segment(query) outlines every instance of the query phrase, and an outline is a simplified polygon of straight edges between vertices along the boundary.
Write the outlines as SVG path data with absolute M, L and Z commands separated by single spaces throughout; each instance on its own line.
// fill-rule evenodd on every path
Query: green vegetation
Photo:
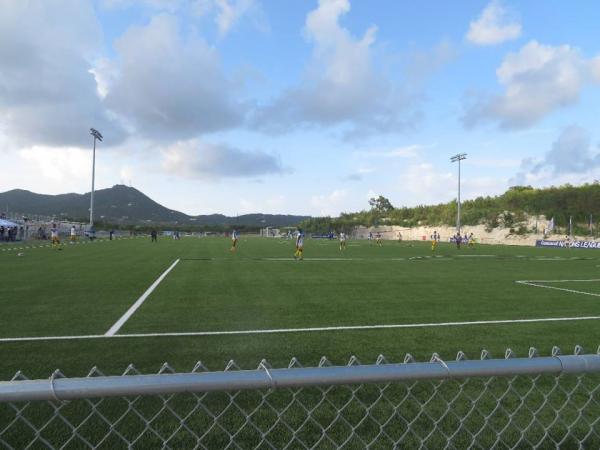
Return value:
M 514 186 L 502 195 L 494 197 L 479 197 L 461 203 L 461 222 L 465 225 L 473 225 L 484 224 L 490 230 L 502 225 L 517 234 L 526 234 L 529 230 L 523 225 L 527 215 L 534 216 L 543 215 L 548 219 L 554 217 L 557 228 L 565 231 L 572 215 L 575 234 L 589 234 L 588 224 L 590 215 L 600 219 L 600 186 L 598 182 L 575 187 L 570 185 L 538 189 L 527 186 Z M 371 209 L 355 213 L 343 213 L 337 218 L 324 217 L 305 220 L 301 225 L 310 232 L 326 232 L 330 230 L 350 230 L 356 226 L 397 225 L 411 227 L 422 225 L 452 225 L 456 223 L 457 205 L 455 201 L 439 205 L 394 208 L 385 197 L 380 196 L 370 200 Z

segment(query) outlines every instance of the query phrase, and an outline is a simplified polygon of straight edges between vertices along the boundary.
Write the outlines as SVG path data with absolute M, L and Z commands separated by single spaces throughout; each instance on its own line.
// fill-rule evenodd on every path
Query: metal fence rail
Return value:
M 518 358 L 508 349 L 504 359 L 493 359 L 483 350 L 480 360 L 468 360 L 460 351 L 455 361 L 444 361 L 435 353 L 429 362 L 417 362 L 408 354 L 402 364 L 391 364 L 381 355 L 375 364 L 363 365 L 353 356 L 347 366 L 333 366 L 323 357 L 318 367 L 305 368 L 294 358 L 286 368 L 273 368 L 263 360 L 255 370 L 241 370 L 231 361 L 222 372 L 210 372 L 199 362 L 190 373 L 175 373 L 166 363 L 157 374 L 143 375 L 130 365 L 122 376 L 105 376 L 95 367 L 85 378 L 65 378 L 58 370 L 47 380 L 27 380 L 20 372 L 10 381 L 0 383 L 0 447 L 12 448 L 360 448 L 420 447 L 425 448 L 555 448 L 600 448 L 600 354 L 584 354 L 579 346 L 573 355 L 562 355 L 556 347 L 550 357 L 539 357 L 536 349 L 531 349 L 527 358 Z

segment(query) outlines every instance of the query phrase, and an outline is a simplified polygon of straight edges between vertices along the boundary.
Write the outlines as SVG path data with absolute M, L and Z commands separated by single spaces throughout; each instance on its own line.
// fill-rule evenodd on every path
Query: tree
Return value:
M 381 195 L 376 198 L 370 198 L 369 203 L 372 209 L 380 213 L 388 213 L 394 210 L 393 206 L 389 200 Z

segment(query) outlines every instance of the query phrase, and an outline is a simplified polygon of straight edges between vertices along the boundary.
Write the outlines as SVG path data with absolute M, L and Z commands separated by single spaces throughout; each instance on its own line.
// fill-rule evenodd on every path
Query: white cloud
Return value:
M 96 90 L 98 95 L 101 99 L 105 99 L 111 86 L 118 78 L 119 73 L 118 68 L 111 60 L 105 57 L 103 57 L 96 60 L 94 67 L 88 71 L 93 75 L 96 82 Z
M 456 180 L 454 175 L 449 172 L 438 172 L 432 164 L 427 163 L 411 164 L 401 176 L 403 189 L 416 200 L 408 202 L 412 204 L 417 203 L 435 204 L 447 201 L 453 197 L 453 193 L 456 189 Z
M 108 9 L 120 9 L 129 8 L 136 5 L 140 5 L 151 9 L 163 11 L 174 12 L 178 10 L 184 2 L 181 0 L 101 0 L 100 3 L 101 7 Z
M 592 76 L 593 78 L 596 83 L 600 83 L 600 56 L 596 56 L 596 57 L 592 59 L 591 64 L 590 62 Z
M 255 211 L 256 211 L 256 207 L 255 203 L 243 197 L 239 199 L 240 213 L 245 214 L 251 213 Z
M 485 8 L 477 20 L 471 22 L 468 32 L 466 36 L 467 40 L 477 45 L 492 45 L 516 39 L 521 35 L 521 23 L 509 13 L 499 0 L 493 0 Z
M 443 39 L 431 49 L 413 49 L 406 58 L 406 63 L 404 67 L 406 74 L 406 78 L 401 82 L 409 84 L 410 89 L 420 90 L 425 80 L 444 65 L 454 60 L 457 56 L 458 52 L 454 45 L 448 39 Z
M 504 88 L 504 94 L 489 97 L 477 98 L 466 109 L 466 113 L 463 119 L 466 126 L 471 127 L 483 121 L 497 121 L 504 129 L 518 129 L 530 126 L 555 110 L 576 103 L 584 86 L 593 81 L 593 73 L 595 61 L 585 59 L 579 50 L 568 45 L 554 46 L 543 45 L 535 41 L 530 41 L 517 52 L 508 54 L 496 72 L 499 82 Z
M 287 200 L 285 196 L 281 194 L 276 194 L 271 196 L 266 199 L 265 204 L 269 211 L 281 211 L 286 205 Z
M 389 150 L 375 150 L 357 151 L 353 152 L 353 156 L 363 158 L 412 158 L 416 157 L 421 153 L 423 149 L 429 148 L 433 146 L 431 146 L 416 144 L 400 147 Z
M 369 168 L 360 168 L 345 177 L 344 176 L 344 180 L 349 181 L 361 181 L 367 175 L 371 174 L 375 172 L 375 169 Z
M 267 31 L 269 27 L 265 14 L 258 0 L 101 0 L 100 5 L 105 9 L 126 9 L 136 6 L 141 6 L 155 13 L 159 12 L 172 14 L 189 15 L 196 18 L 213 17 L 220 36 L 223 37 L 231 31 L 245 18 L 249 18 L 255 27 L 261 31 Z
M 543 180 L 561 179 L 572 180 L 574 175 L 579 178 L 578 183 L 583 182 L 584 178 L 593 179 L 592 173 L 596 174 L 600 166 L 600 153 L 593 149 L 589 133 L 584 129 L 575 124 L 564 129 L 548 151 L 540 158 L 526 158 L 522 160 L 520 170 L 511 180 L 511 184 L 527 184 L 539 182 Z M 556 181 L 550 181 L 551 184 L 556 184 Z
M 444 203 L 457 198 L 457 174 L 455 170 L 449 171 L 440 170 L 430 163 L 419 163 L 408 166 L 399 179 L 399 183 L 402 187 L 400 194 L 402 198 L 401 205 L 435 204 Z M 462 200 L 472 199 L 478 196 L 500 194 L 506 189 L 506 179 L 502 177 L 482 175 L 475 175 L 464 171 L 461 177 L 461 196 Z
M 135 170 L 130 166 L 124 166 L 120 168 L 119 173 L 120 184 L 130 185 L 133 183 L 133 179 L 135 174 Z
M 592 155 L 591 142 L 589 135 L 583 128 L 576 126 L 571 126 L 564 129 L 559 137 L 553 144 L 551 150 L 546 153 L 543 161 L 538 164 L 534 170 L 537 171 L 544 167 L 551 167 L 554 173 L 569 172 L 579 173 L 585 171 L 600 162 L 598 156 Z
M 317 8 L 309 13 L 306 19 L 304 32 L 307 40 L 314 45 L 312 59 L 300 84 L 289 89 L 265 107 L 258 110 L 255 119 L 257 126 L 268 131 L 279 132 L 298 126 L 314 125 L 321 126 L 345 126 L 347 136 L 354 136 L 366 133 L 398 131 L 413 125 L 419 114 L 410 108 L 412 97 L 402 92 L 400 88 L 376 70 L 373 47 L 376 39 L 377 27 L 371 26 L 359 37 L 355 37 L 339 23 L 341 17 L 350 11 L 350 0 L 320 0 Z
M 192 0 L 190 6 L 191 4 L 191 11 L 194 16 L 199 17 L 204 17 L 210 14 L 214 11 L 215 4 L 214 3 L 215 0 Z
M 294 203 L 290 204 L 286 201 L 286 197 L 284 195 L 276 194 L 274 195 L 264 195 L 254 196 L 253 198 L 249 198 L 244 195 L 237 200 L 238 208 L 234 213 L 235 215 L 256 213 L 273 214 L 284 214 L 287 208 L 294 205 Z M 298 212 L 292 212 L 292 214 L 297 213 Z
M 46 181 L 52 184 L 60 184 L 65 185 L 72 182 L 78 183 L 84 180 L 91 180 L 91 152 L 71 147 L 57 149 L 41 146 L 34 146 L 29 148 L 25 148 L 18 151 L 18 156 L 26 162 L 34 167 L 34 170 L 39 172 Z
M 259 29 L 264 30 L 269 29 L 262 10 L 256 0 L 214 0 L 218 11 L 215 20 L 220 36 L 224 36 L 245 16 L 251 15 L 255 24 Z
M 162 164 L 163 168 L 167 173 L 183 177 L 201 180 L 214 180 L 222 178 L 241 177 L 253 177 L 271 174 L 280 174 L 286 172 L 276 157 L 261 151 L 244 151 L 221 144 L 209 144 L 196 139 L 174 143 L 162 152 L 163 159 Z
M 482 167 L 501 168 L 514 168 L 520 166 L 520 160 L 516 159 L 505 158 L 483 157 L 477 157 L 473 158 L 469 158 L 469 165 L 474 166 Z
M 314 195 L 311 198 L 311 205 L 317 213 L 318 215 L 325 216 L 337 216 L 340 212 L 345 210 L 345 206 L 349 204 L 348 200 L 350 200 L 348 191 L 344 189 L 337 189 L 328 194 Z
M 244 108 L 239 99 L 239 86 L 226 77 L 220 64 L 217 52 L 198 36 L 192 34 L 183 36 L 177 20 L 173 16 L 161 15 L 153 18 L 147 26 L 130 28 L 116 43 L 118 58 L 112 67 L 105 62 L 95 69 L 107 83 L 106 103 L 117 113 L 131 124 L 139 135 L 159 139 L 186 139 L 203 133 L 230 128 L 241 124 Z
M 112 145 L 124 140 L 125 134 L 121 127 L 110 118 L 98 94 L 94 76 L 90 73 L 91 61 L 97 57 L 101 48 L 102 32 L 95 16 L 91 2 L 82 0 L 57 0 L 53 2 L 38 0 L 24 2 L 18 1 L 0 0 L 0 99 L 0 121 L 3 133 L 21 146 L 42 145 L 89 145 L 89 128 L 93 126 L 101 130 L 107 138 L 106 145 Z
M 73 147 L 31 146 L 14 150 L 11 156 L 10 170 L 2 171 L 0 178 L 0 191 L 16 188 L 26 189 L 44 194 L 61 194 L 73 192 L 89 192 L 91 185 L 91 178 L 92 158 L 91 151 Z M 96 188 L 107 187 L 119 182 L 118 170 L 126 156 L 111 152 L 99 151 L 96 156 Z

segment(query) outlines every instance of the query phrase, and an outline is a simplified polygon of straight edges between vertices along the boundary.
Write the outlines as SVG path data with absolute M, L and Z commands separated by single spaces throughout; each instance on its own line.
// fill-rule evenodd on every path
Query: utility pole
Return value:
M 466 159 L 467 153 L 461 153 L 451 157 L 451 162 L 458 162 L 458 186 L 457 209 L 457 220 L 456 225 L 457 233 L 460 234 L 461 228 L 460 213 L 461 203 L 461 161 Z
M 572 216 L 569 216 L 569 237 L 573 238 L 572 237 L 573 235 L 572 232 Z
M 93 154 L 92 177 L 92 184 L 90 202 L 90 230 L 93 229 L 94 221 L 94 215 L 93 217 L 94 209 L 94 200 L 95 178 L 95 158 L 96 144 L 96 140 L 103 141 L 103 137 L 100 132 L 91 127 L 90 133 L 93 137 Z

